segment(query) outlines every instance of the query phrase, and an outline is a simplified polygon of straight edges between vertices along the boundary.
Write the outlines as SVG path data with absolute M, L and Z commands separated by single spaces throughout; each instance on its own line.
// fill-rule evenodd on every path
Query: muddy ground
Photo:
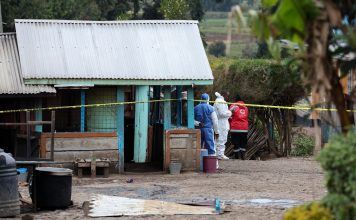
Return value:
M 207 201 L 213 202 L 216 197 L 228 204 L 230 212 L 221 215 L 205 216 L 155 216 L 133 217 L 117 217 L 121 219 L 218 219 L 237 219 L 241 220 L 268 219 L 280 219 L 287 208 L 296 204 L 307 202 L 320 199 L 326 192 L 323 180 L 323 173 L 319 165 L 313 158 L 283 158 L 265 161 L 244 161 L 232 160 L 220 162 L 220 166 L 224 170 L 217 174 L 211 175 L 195 173 L 185 173 L 178 175 L 161 174 L 153 173 L 117 175 L 112 175 L 108 178 L 99 178 L 94 179 L 86 178 L 79 179 L 73 176 L 72 198 L 74 205 L 67 210 L 43 211 L 28 214 L 33 215 L 35 219 L 86 219 L 83 213 L 82 206 L 83 202 L 90 200 L 91 195 L 98 194 L 113 195 L 134 198 L 162 200 L 178 202 Z M 20 190 L 25 198 L 28 197 L 27 188 L 22 186 Z M 133 179 L 133 183 L 126 183 L 129 178 Z M 281 204 L 267 202 L 281 202 Z M 266 201 L 268 204 L 259 204 Z M 251 200 L 253 199 L 265 199 L 263 200 Z M 285 205 L 283 200 L 287 200 Z

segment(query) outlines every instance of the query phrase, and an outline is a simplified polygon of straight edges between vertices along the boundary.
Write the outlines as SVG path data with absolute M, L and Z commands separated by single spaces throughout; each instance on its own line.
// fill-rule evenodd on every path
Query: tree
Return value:
M 226 48 L 225 43 L 220 41 L 221 42 L 216 42 L 210 45 L 209 45 L 208 49 L 208 53 L 214 55 L 215 57 L 219 57 L 227 55 L 225 54 L 225 50 Z
M 96 0 L 96 4 L 97 4 L 101 13 L 99 19 L 102 20 L 117 20 L 120 15 L 123 15 L 128 13 L 131 9 L 132 6 L 133 8 L 133 12 L 134 12 L 133 16 L 135 16 L 136 11 L 140 9 L 136 8 L 139 7 L 139 0 L 133 0 L 133 5 L 130 5 L 128 1 L 119 0 Z
M 142 18 L 145 19 L 163 19 L 164 10 L 169 10 L 165 12 L 170 14 L 164 17 L 167 19 L 191 19 L 201 21 L 205 13 L 203 7 L 202 0 L 177 0 L 179 1 L 171 0 L 166 1 L 158 0 L 154 0 L 152 1 L 144 2 Z
M 140 5 L 139 1 L 141 0 L 132 0 L 133 4 L 133 19 L 138 19 L 138 13 L 140 9 Z
M 190 19 L 189 14 L 189 6 L 186 0 L 163 0 L 161 3 L 161 8 L 160 6 L 161 11 L 164 16 L 165 19 L 172 20 L 185 20 Z
M 200 0 L 190 0 L 189 3 L 190 13 L 191 19 L 201 21 L 203 18 L 205 13 L 203 8 L 202 1 Z
M 256 58 L 260 59 L 263 58 L 272 58 L 272 57 L 268 49 L 268 46 L 266 42 L 260 42 L 259 44 L 258 42 L 258 47 L 256 55 Z
M 347 109 L 347 103 L 339 80 L 346 75 L 351 70 L 356 68 L 356 57 L 351 55 L 356 51 L 355 4 L 355 0 L 344 1 L 340 0 L 292 0 L 288 1 L 274 0 L 266 0 L 262 2 L 264 9 L 259 13 L 253 14 L 253 21 L 252 29 L 259 39 L 264 40 L 272 40 L 286 39 L 299 44 L 300 52 L 294 61 L 300 64 L 303 71 L 303 76 L 305 85 L 311 88 L 313 92 L 325 95 L 326 99 L 330 100 L 334 103 L 337 110 L 343 133 L 347 133 L 352 124 Z M 342 76 L 338 74 L 340 67 L 343 72 Z
M 50 0 L 30 0 L 32 1 L 24 0 L 8 0 L 6 1 L 2 1 L 3 22 L 5 23 L 4 31 L 14 31 L 14 19 L 45 19 L 90 20 L 117 20 L 122 15 L 131 10 L 131 5 L 128 1 L 118 0 L 68 0 L 64 1 Z M 137 7 L 136 0 L 133 5 Z
M 142 18 L 145 19 L 150 20 L 163 19 L 163 15 L 160 10 L 161 0 L 153 0 L 151 4 L 147 2 L 144 3 L 143 12 Z

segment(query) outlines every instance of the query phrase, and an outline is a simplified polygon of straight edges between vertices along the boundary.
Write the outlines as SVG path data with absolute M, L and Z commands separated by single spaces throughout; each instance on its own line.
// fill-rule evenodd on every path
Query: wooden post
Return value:
M 167 148 L 166 131 L 171 128 L 171 100 L 170 102 L 171 96 L 171 87 L 169 86 L 165 86 L 163 89 L 164 95 L 164 99 L 168 101 L 164 101 L 164 107 L 163 126 L 163 166 L 165 171 L 166 171 L 165 166 L 167 154 L 170 153 L 166 151 L 168 150 Z
M 26 145 L 27 146 L 26 157 L 28 159 L 30 158 L 32 149 L 31 148 L 31 131 L 29 121 L 31 120 L 30 117 L 30 112 L 28 111 L 26 111 L 26 128 L 27 132 Z
M 81 118 L 80 131 L 83 132 L 85 131 L 85 106 L 84 108 L 85 102 L 85 90 L 83 89 L 81 89 L 81 106 L 80 111 L 81 109 L 81 115 L 80 113 Z
M 182 86 L 176 86 L 176 90 L 177 104 L 177 112 L 176 110 L 177 118 L 177 127 L 181 127 L 182 125 L 182 99 L 181 101 L 182 95 Z
M 35 113 L 35 120 L 38 121 L 42 121 L 42 110 L 37 110 Z M 35 126 L 35 131 L 38 132 L 42 132 L 43 130 L 43 125 L 41 124 L 39 124 Z M 42 99 L 39 99 L 36 103 L 36 108 L 42 108 Z
M 191 87 L 190 86 L 187 90 L 187 109 L 188 115 L 187 113 L 188 119 L 188 128 L 194 129 L 194 100 L 194 89 Z
M 321 150 L 322 141 L 321 138 L 321 130 L 319 122 L 321 118 L 320 115 L 320 111 L 314 110 L 313 109 L 311 116 L 314 124 L 315 140 L 315 146 L 313 154 L 316 155 L 318 155 Z M 320 105 L 320 95 L 316 93 L 312 93 L 312 106 L 315 107 L 316 105 Z
M 154 105 L 155 106 L 154 109 L 154 118 L 153 122 L 155 123 L 159 123 L 160 121 L 160 102 L 155 102 Z M 153 91 L 154 95 L 154 99 L 156 100 L 160 100 L 160 98 L 161 86 L 154 86 L 154 90 Z
M 83 167 L 79 167 L 79 165 L 77 169 L 78 169 L 78 178 L 82 178 L 83 176 Z
M 51 154 L 50 152 L 51 158 L 50 158 L 53 162 L 54 160 L 54 140 L 55 124 L 55 111 L 52 111 L 51 114 Z
M 94 155 L 91 159 L 91 178 L 95 178 L 96 176 L 96 158 Z
M 170 129 L 171 127 L 171 101 L 168 99 L 171 99 L 171 87 L 169 86 L 165 87 L 164 88 L 164 99 L 170 101 L 165 101 L 164 104 L 164 130 Z
M 269 138 L 273 141 L 274 139 L 274 124 L 273 120 L 269 120 L 268 125 Z
M 145 162 L 146 158 L 147 150 L 148 126 L 148 121 L 149 105 L 148 101 L 143 103 L 136 103 L 135 106 L 135 121 L 134 144 L 134 160 L 136 163 L 140 163 Z M 136 88 L 136 93 L 135 100 L 139 102 L 141 101 L 145 101 L 149 100 L 149 86 L 145 85 L 137 85 Z
M 119 161 L 119 173 L 122 174 L 124 173 L 124 105 L 117 105 L 117 135 L 118 141 Z M 125 100 L 125 96 L 124 87 L 120 86 L 119 86 L 117 88 L 117 102 L 124 102 Z
M 159 143 L 161 143 L 160 139 L 160 135 L 158 135 L 159 129 L 159 125 L 162 122 L 160 112 L 161 106 L 161 102 L 154 102 L 153 121 L 153 127 L 152 146 L 152 150 L 151 161 L 153 160 L 157 160 L 158 156 L 158 153 L 156 153 L 161 151 L 157 147 Z M 161 86 L 154 86 L 153 89 L 153 99 L 156 100 L 160 100 L 161 98 Z

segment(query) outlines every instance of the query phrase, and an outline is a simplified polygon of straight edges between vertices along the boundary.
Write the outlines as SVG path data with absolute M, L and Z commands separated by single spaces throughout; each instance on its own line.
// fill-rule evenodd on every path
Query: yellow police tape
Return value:
M 178 99 L 163 99 L 161 100 L 148 100 L 140 101 L 118 102 L 109 103 L 95 104 L 77 105 L 67 106 L 57 106 L 42 108 L 17 109 L 15 110 L 2 110 L 1 109 L 0 114 L 9 113 L 21 112 L 42 111 L 51 110 L 72 109 L 84 107 L 84 108 L 97 107 L 101 107 L 117 105 L 122 105 L 142 103 L 150 103 L 170 101 L 178 101 Z M 333 108 L 322 108 L 312 107 L 310 104 L 309 107 L 301 107 L 300 105 L 286 106 L 271 105 L 253 104 L 240 104 L 248 107 L 257 108 L 270 108 L 277 109 L 298 110 L 302 110 L 309 111 L 307 110 L 322 111 L 337 111 L 337 109 Z M 229 102 L 223 102 L 209 101 L 209 103 L 220 103 L 233 104 L 235 103 Z M 186 101 L 201 102 L 208 102 L 205 100 L 193 100 L 189 99 Z M 349 112 L 356 112 L 356 110 L 346 110 Z M 186 99 L 182 99 L 180 100 L 184 100 Z
M 79 105 L 65 106 L 55 106 L 43 108 L 34 108 L 26 109 L 8 110 L 4 110 L 0 111 L 0 114 L 8 113 L 23 112 L 39 111 L 52 110 L 71 109 L 79 108 L 83 107 L 87 108 L 92 107 L 101 107 L 117 105 L 133 104 L 140 103 L 151 103 L 155 102 L 174 101 L 178 99 L 165 99 L 163 100 L 151 100 L 139 101 L 119 102 L 110 103 L 94 104 Z
M 260 108 L 269 108 L 278 109 L 297 110 L 304 110 L 309 111 L 307 110 L 320 111 L 337 111 L 337 109 L 335 108 L 323 108 L 313 107 L 312 105 L 308 105 L 311 107 L 299 107 L 298 105 L 288 106 L 269 105 L 255 104 L 250 104 L 244 103 L 246 104 L 238 104 L 240 105 L 249 107 Z M 222 103 L 231 104 L 235 104 L 237 103 L 231 102 L 223 102 L 209 101 L 209 103 Z M 196 102 L 206 102 L 206 100 L 193 100 Z M 347 110 L 347 112 L 356 112 L 356 110 Z M 320 104 L 318 104 L 314 106 L 318 106 Z

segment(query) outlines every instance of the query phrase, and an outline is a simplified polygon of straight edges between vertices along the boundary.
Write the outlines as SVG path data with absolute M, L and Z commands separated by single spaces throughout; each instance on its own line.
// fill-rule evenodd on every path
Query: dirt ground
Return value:
M 289 205 L 273 203 L 263 204 L 251 202 L 252 199 L 265 199 L 261 201 L 270 201 L 293 200 L 293 205 L 320 199 L 326 192 L 323 180 L 323 173 L 319 165 L 313 158 L 283 158 L 265 161 L 244 161 L 232 160 L 220 162 L 220 167 L 224 170 L 216 174 L 210 175 L 198 173 L 185 173 L 178 175 L 161 174 L 153 173 L 117 175 L 112 175 L 108 178 L 98 178 L 94 179 L 86 178 L 79 179 L 73 176 L 72 198 L 74 205 L 66 210 L 46 211 L 40 211 L 36 213 L 26 213 L 32 215 L 37 219 L 88 219 L 84 216 L 82 205 L 84 201 L 89 201 L 91 196 L 95 194 L 101 194 L 146 199 L 162 200 L 176 202 L 209 201 L 213 204 L 214 199 L 217 198 L 229 205 L 229 212 L 220 215 L 176 216 L 154 216 L 132 217 L 116 217 L 122 219 L 221 219 L 237 219 L 241 220 L 268 219 L 280 219 Z M 24 197 L 28 197 L 27 187 L 21 187 L 20 191 Z M 126 183 L 129 178 L 133 179 L 133 183 Z

